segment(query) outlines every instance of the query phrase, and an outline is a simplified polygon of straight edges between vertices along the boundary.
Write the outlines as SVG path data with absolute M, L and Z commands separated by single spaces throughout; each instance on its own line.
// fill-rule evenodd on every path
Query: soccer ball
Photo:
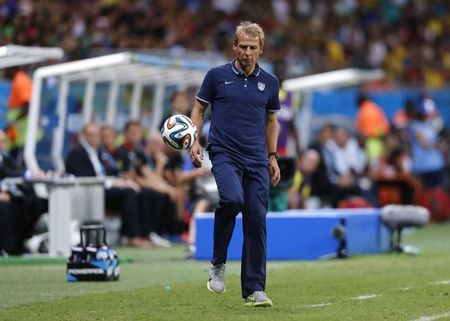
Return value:
M 161 133 L 165 144 L 173 149 L 178 151 L 187 149 L 191 147 L 195 141 L 197 136 L 197 129 L 195 124 L 189 117 L 182 115 L 173 115 L 166 120 L 163 125 L 161 129 Z

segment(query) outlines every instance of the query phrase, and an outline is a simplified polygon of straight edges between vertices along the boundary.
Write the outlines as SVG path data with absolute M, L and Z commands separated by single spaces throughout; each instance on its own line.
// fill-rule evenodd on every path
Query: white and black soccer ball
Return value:
M 188 149 L 192 146 L 196 139 L 197 135 L 197 128 L 195 124 L 188 116 L 182 115 L 177 114 L 167 118 L 163 125 L 161 129 L 161 134 L 166 145 L 175 150 L 179 151 Z

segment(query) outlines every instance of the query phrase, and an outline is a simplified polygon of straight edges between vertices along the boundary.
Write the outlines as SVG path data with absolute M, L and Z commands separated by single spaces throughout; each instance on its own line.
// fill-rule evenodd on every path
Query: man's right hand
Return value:
M 3 192 L 0 192 L 0 202 L 9 202 L 11 199 L 11 197 L 9 193 L 5 192 L 1 191 Z
M 203 154 L 203 150 L 198 141 L 195 141 L 193 145 L 190 150 L 190 155 L 192 163 L 196 168 L 200 168 L 202 166 L 203 158 L 204 158 Z

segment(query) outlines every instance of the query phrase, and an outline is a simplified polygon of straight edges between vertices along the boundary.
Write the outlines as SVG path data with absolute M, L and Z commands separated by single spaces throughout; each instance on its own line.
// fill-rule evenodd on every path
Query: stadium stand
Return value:
M 159 173 L 164 180 L 180 170 L 170 162 L 173 155 L 167 152 L 156 160 L 149 145 L 164 117 L 170 113 L 170 98 L 182 91 L 192 102 L 206 69 L 229 59 L 233 49 L 225 46 L 233 35 L 236 22 L 243 19 L 254 20 L 262 25 L 267 34 L 263 63 L 270 69 L 270 63 L 282 61 L 287 65 L 287 80 L 282 82 L 284 90 L 295 95 L 294 117 L 303 151 L 310 147 L 320 152 L 320 162 L 317 170 L 308 176 L 308 197 L 300 202 L 292 202 L 289 210 L 297 211 L 344 206 L 368 206 L 379 207 L 390 204 L 421 204 L 430 210 L 432 220 L 446 220 L 449 214 L 450 114 L 447 84 L 450 78 L 448 2 L 443 0 L 436 0 L 433 6 L 427 6 L 422 1 L 369 1 L 313 0 L 159 1 L 129 0 L 33 1 L 4 1 L 0 5 L 0 45 L 38 46 L 61 46 L 64 51 L 64 63 L 47 66 L 33 64 L 28 70 L 34 81 L 25 156 L 29 170 L 55 170 L 59 175 L 64 173 L 64 160 L 70 149 L 78 143 L 77 133 L 83 124 L 94 121 L 101 125 L 108 125 L 118 132 L 116 147 L 122 144 L 122 133 L 125 123 L 130 120 L 139 120 L 145 132 L 141 146 L 152 167 L 164 163 Z M 356 132 L 357 96 L 364 94 L 383 111 L 390 126 L 379 138 L 381 146 L 374 158 L 366 147 L 368 138 L 363 131 Z M 0 81 L 0 108 L 6 106 L 10 81 Z M 176 203 L 187 205 L 178 212 L 181 220 L 189 210 L 189 195 L 181 193 Z M 431 155 L 440 162 L 436 167 L 422 168 Z M 332 227 L 351 216 L 337 213 L 333 218 Z M 381 230 L 378 219 L 370 216 L 378 238 Z M 287 156 L 295 157 L 297 153 L 288 141 Z M 379 239 L 373 241 L 378 252 L 386 248 Z M 335 249 L 337 241 L 328 234 L 330 248 Z M 209 234 L 203 228 L 208 220 L 199 220 L 201 233 Z M 207 256 L 207 248 L 200 246 L 200 256 Z M 328 249 L 313 257 L 321 257 L 329 253 Z M 175 188 L 182 189 L 175 180 L 171 179 Z M 0 47 L 0 58 L 6 51 Z M 356 243 L 346 242 L 350 249 Z M 355 254 L 366 251 L 360 248 Z
M 286 0 L 256 1 L 243 0 L 233 1 L 198 1 L 194 0 L 178 1 L 51 1 L 7 1 L 0 4 L 0 44 L 15 43 L 19 45 L 62 46 L 69 61 L 98 55 L 98 51 L 134 49 L 167 49 L 172 52 L 201 51 L 227 55 L 231 49 L 223 46 L 234 32 L 233 27 L 237 19 L 257 20 L 263 26 L 268 36 L 265 57 L 268 61 L 286 60 L 291 67 L 289 71 L 295 75 L 310 74 L 349 67 L 384 68 L 391 83 L 399 82 L 414 86 L 422 84 L 432 88 L 442 87 L 449 80 L 450 74 L 448 43 L 449 31 L 448 20 L 445 19 L 449 4 L 443 0 L 435 1 L 432 7 L 421 1 L 318 1 L 306 0 L 290 1 Z

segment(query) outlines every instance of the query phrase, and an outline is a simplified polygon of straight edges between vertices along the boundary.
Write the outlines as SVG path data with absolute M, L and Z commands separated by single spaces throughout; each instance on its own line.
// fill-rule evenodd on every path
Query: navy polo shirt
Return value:
M 199 101 L 211 104 L 211 123 L 208 140 L 209 144 L 218 150 L 226 151 L 240 158 L 250 158 L 257 161 L 267 161 L 266 130 L 267 112 L 275 112 L 280 110 L 279 96 L 279 83 L 276 77 L 266 72 L 257 64 L 253 73 L 247 76 L 237 69 L 234 60 L 230 63 L 210 69 L 206 75 L 197 97 Z

